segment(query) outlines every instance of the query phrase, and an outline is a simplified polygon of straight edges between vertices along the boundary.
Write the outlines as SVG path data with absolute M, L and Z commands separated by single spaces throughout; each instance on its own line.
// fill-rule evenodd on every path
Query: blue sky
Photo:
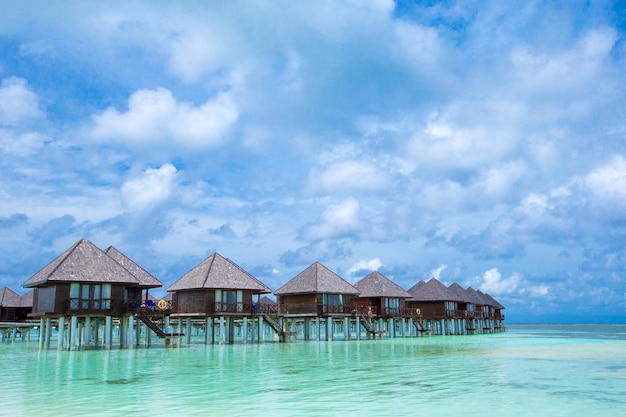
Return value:
M 280 1 L 172 2 L 1 2 L 0 31 L 0 283 L 23 293 L 22 283 L 83 236 L 103 249 L 113 244 L 168 286 L 214 251 L 227 256 L 275 290 L 316 260 L 354 283 L 375 268 L 407 290 L 419 280 L 433 278 L 488 292 L 505 305 L 509 322 L 625 322 L 626 310 L 626 15 L 623 1 L 441 1 L 405 2 L 353 0 L 310 2 Z

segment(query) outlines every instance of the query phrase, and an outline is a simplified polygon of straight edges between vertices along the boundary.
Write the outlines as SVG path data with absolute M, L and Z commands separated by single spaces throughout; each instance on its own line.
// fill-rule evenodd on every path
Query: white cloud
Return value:
M 515 191 L 515 185 L 523 176 L 526 172 L 527 168 L 523 161 L 512 161 L 504 164 L 502 166 L 494 167 L 483 173 L 482 178 L 478 181 L 477 185 L 485 196 L 492 198 L 501 198 L 510 193 Z
M 149 210 L 168 199 L 174 190 L 177 173 L 177 169 L 170 163 L 166 163 L 157 169 L 149 168 L 144 171 L 141 176 L 129 180 L 124 183 L 121 188 L 122 199 L 126 208 L 132 212 L 140 212 Z
M 353 232 L 360 227 L 359 214 L 360 205 L 359 201 L 353 198 L 348 198 L 337 204 L 333 204 L 327 207 L 322 214 L 318 223 L 306 225 L 303 229 L 302 235 L 305 239 L 314 241 L 326 239 L 343 235 L 349 232 Z
M 469 112 L 473 114 L 476 110 L 471 109 L 479 104 L 458 102 L 449 107 L 442 114 L 433 113 L 425 127 L 416 131 L 408 145 L 406 158 L 412 158 L 419 166 L 441 172 L 451 168 L 458 169 L 478 169 L 491 162 L 502 158 L 512 146 L 511 140 L 500 137 L 492 137 L 486 128 L 489 127 L 490 121 L 483 116 L 476 114 L 476 122 L 481 121 L 476 127 L 468 126 L 463 126 L 464 122 L 458 119 L 466 116 L 458 113 Z
M 0 91 L 0 125 L 12 127 L 18 126 L 26 121 L 43 117 L 43 113 L 39 106 L 39 100 L 36 94 L 29 89 L 26 80 L 16 77 L 10 77 L 2 80 Z
M 509 278 L 503 278 L 497 268 L 492 268 L 484 273 L 482 277 L 482 282 L 478 288 L 483 292 L 494 294 L 510 294 L 515 292 L 519 288 L 522 281 L 522 276 L 517 273 L 512 274 Z
M 610 200 L 624 204 L 626 201 L 626 159 L 621 155 L 617 155 L 606 165 L 591 172 L 585 177 L 585 183 L 594 195 L 601 200 Z
M 177 102 L 170 91 L 166 89 L 160 88 L 156 90 L 139 90 L 132 94 L 128 103 L 128 111 L 123 113 L 112 107 L 99 114 L 93 115 L 92 119 L 94 123 L 92 134 L 94 138 L 102 140 L 110 140 L 124 143 L 151 144 L 158 144 L 174 146 L 181 145 L 196 148 L 210 147 L 218 144 L 238 118 L 238 112 L 235 104 L 229 93 L 223 93 L 197 107 L 185 102 Z
M 423 71 L 426 69 L 432 69 L 435 64 L 440 63 L 445 56 L 446 52 L 443 44 L 436 29 L 403 22 L 398 22 L 394 26 L 399 49 L 409 65 L 414 66 L 417 71 Z
M 352 275 L 357 272 L 365 270 L 375 271 L 379 269 L 383 264 L 379 258 L 375 258 L 368 260 L 360 260 L 353 264 L 347 271 L 347 275 Z
M 309 175 L 309 188 L 325 191 L 359 190 L 368 191 L 374 191 L 381 190 L 388 186 L 389 180 L 387 174 L 371 163 L 359 161 L 349 160 L 334 163 L 322 170 L 316 168 L 312 170 Z
M 445 264 L 441 264 L 441 265 L 434 269 L 430 271 L 428 278 L 428 279 L 433 278 L 434 278 L 438 280 L 440 279 L 440 275 L 442 271 L 446 269 L 447 267 Z
M 26 156 L 34 154 L 41 149 L 49 138 L 48 137 L 37 132 L 29 132 L 18 134 L 10 130 L 0 129 L 0 149 L 7 153 L 20 156 Z

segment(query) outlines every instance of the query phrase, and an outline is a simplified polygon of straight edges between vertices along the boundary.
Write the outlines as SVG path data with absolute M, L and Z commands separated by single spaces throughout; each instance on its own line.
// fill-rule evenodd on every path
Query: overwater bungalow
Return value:
M 458 296 L 435 278 L 431 278 L 428 282 L 420 281 L 408 290 L 412 297 L 406 300 L 407 306 L 415 311 L 423 322 L 424 327 L 432 330 L 436 333 L 444 335 L 449 334 L 463 334 L 464 330 L 461 321 L 461 317 L 457 315 L 458 303 L 463 302 L 462 298 Z
M 216 319 L 219 324 L 220 343 L 233 343 L 235 335 L 235 324 L 241 324 L 243 328 L 243 341 L 247 341 L 249 320 L 255 312 L 254 307 L 259 300 L 261 294 L 268 294 L 272 292 L 267 286 L 232 261 L 215 252 L 193 268 L 170 286 L 167 291 L 172 293 L 173 312 L 172 318 L 185 318 L 188 328 L 192 319 L 201 319 L 205 321 L 207 339 L 206 343 L 214 343 Z
M 394 317 L 403 317 L 407 315 L 407 309 L 405 305 L 405 300 L 412 298 L 412 295 L 378 271 L 373 271 L 357 282 L 354 286 L 361 294 L 353 300 L 354 306 L 363 311 L 371 312 L 375 315 L 379 315 L 385 318 Z
M 126 293 L 125 295 L 126 301 L 129 306 L 134 305 L 133 303 L 144 304 L 150 299 L 149 294 L 149 289 L 158 288 L 162 287 L 164 285 L 151 274 L 113 246 L 109 246 L 105 251 L 105 253 L 115 260 L 132 274 L 138 281 L 137 285 L 130 285 L 125 288 Z
M 393 332 L 393 337 L 398 329 L 401 334 L 406 333 L 407 328 L 405 324 L 405 319 L 413 317 L 412 311 L 407 308 L 406 304 L 406 300 L 412 298 L 412 295 L 378 271 L 373 271 L 357 282 L 354 286 L 360 292 L 359 296 L 353 299 L 353 302 L 357 313 L 361 314 L 364 325 L 368 331 L 367 322 L 378 319 L 387 321 L 385 332 Z M 378 326 L 382 329 L 382 324 Z
M 482 312 L 483 328 L 485 332 L 490 332 L 500 330 L 502 326 L 502 315 L 501 311 L 504 307 L 492 297 L 488 294 L 484 293 L 480 290 L 476 290 L 475 293 L 482 301 Z
M 353 307 L 352 299 L 359 295 L 359 291 L 345 280 L 322 264 L 317 261 L 309 266 L 274 292 L 277 297 L 277 302 L 284 305 L 290 315 L 307 315 L 323 317 L 330 316 L 352 315 Z
M 28 315 L 32 310 L 32 304 L 33 290 L 21 296 L 10 288 L 9 287 L 5 287 L 0 290 L 0 322 L 18 322 L 26 320 Z
M 34 288 L 32 312 L 29 317 L 40 319 L 40 347 L 49 347 L 53 323 L 58 330 L 58 349 L 65 349 L 65 318 L 70 318 L 68 343 L 71 350 L 90 347 L 92 343 L 96 346 L 101 344 L 106 348 L 111 348 L 113 319 L 120 322 L 120 345 L 126 347 L 130 343 L 134 314 L 129 311 L 129 295 L 141 294 L 143 289 L 157 286 L 158 281 L 153 276 L 149 279 L 144 276 L 140 279 L 119 262 L 86 239 L 81 239 L 25 282 L 23 287 Z M 110 250 L 114 257 L 120 255 L 117 250 Z M 124 257 L 124 261 L 133 271 L 128 258 Z M 104 332 L 101 333 L 101 326 L 104 321 Z
M 504 329 L 504 322 L 503 324 L 505 318 L 503 312 L 502 312 L 505 308 L 502 304 L 489 294 L 484 292 L 484 298 L 491 303 L 491 305 L 493 308 L 493 315 L 489 318 L 494 321 L 492 322 L 494 331 L 500 331 Z
M 27 322 L 28 315 L 32 310 L 32 300 L 33 292 L 32 290 L 21 296 L 9 287 L 5 287 L 0 290 L 0 342 L 7 340 L 30 337 L 30 330 L 36 326 L 32 323 Z
M 301 318 L 303 322 L 303 330 L 305 341 L 310 337 L 311 318 L 315 320 L 317 325 L 317 336 L 320 337 L 322 320 L 325 322 L 327 340 L 333 340 L 333 320 L 340 320 L 343 324 L 344 337 L 348 338 L 348 318 L 353 315 L 354 308 L 353 299 L 360 294 L 357 289 L 338 275 L 319 262 L 315 262 L 309 266 L 274 292 L 277 297 L 278 304 L 284 306 L 287 317 L 292 320 Z M 287 326 L 292 329 L 293 324 Z

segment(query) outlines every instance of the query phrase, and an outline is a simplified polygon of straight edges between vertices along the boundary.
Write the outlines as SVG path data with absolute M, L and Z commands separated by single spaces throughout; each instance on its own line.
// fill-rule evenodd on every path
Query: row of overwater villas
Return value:
M 214 253 L 184 275 L 167 289 L 169 295 L 157 301 L 148 290 L 162 287 L 162 283 L 114 247 L 103 250 L 83 238 L 26 281 L 23 286 L 32 289 L 32 310 L 28 315 L 32 326 L 37 327 L 39 347 L 45 349 L 55 345 L 59 350 L 122 347 L 151 346 L 156 338 L 163 339 L 165 346 L 177 346 L 199 339 L 208 344 L 249 343 L 253 342 L 309 340 L 357 340 L 365 338 L 413 337 L 427 335 L 460 335 L 504 331 L 503 306 L 488 294 L 454 284 L 447 287 L 435 279 L 420 281 L 407 291 L 375 270 L 353 285 L 317 261 L 274 292 L 231 260 Z M 276 302 L 265 295 L 274 293 Z

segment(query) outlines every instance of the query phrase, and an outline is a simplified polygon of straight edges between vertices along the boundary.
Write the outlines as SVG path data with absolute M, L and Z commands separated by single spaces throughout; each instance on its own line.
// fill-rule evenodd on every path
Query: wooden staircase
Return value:
M 154 332 L 159 338 L 163 338 L 178 337 L 185 336 L 181 333 L 167 333 L 162 330 L 149 316 L 146 312 L 142 311 L 137 311 L 136 316 Z
M 370 318 L 361 312 L 357 312 L 360 318 L 360 322 L 367 332 L 373 335 L 375 339 L 377 334 L 383 334 L 387 332 L 384 330 L 376 330 L 374 324 Z
M 277 319 L 273 317 L 266 313 L 260 313 L 261 317 L 263 317 L 264 321 L 278 334 L 280 342 L 285 342 L 288 335 L 295 334 L 284 330 L 282 326 Z
M 425 327 L 423 322 L 421 319 L 417 318 L 413 321 L 413 322 L 418 332 L 423 333 L 432 332 L 432 330 Z

